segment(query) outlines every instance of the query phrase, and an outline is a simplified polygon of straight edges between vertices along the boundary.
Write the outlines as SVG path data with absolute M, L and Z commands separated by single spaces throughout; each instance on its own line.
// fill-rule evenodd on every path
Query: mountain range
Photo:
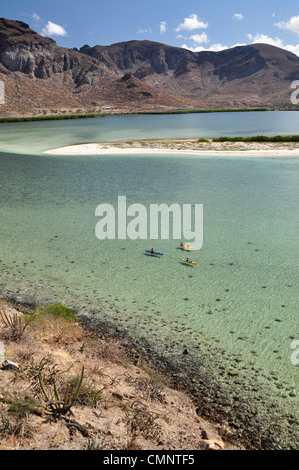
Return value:
M 218 52 L 193 52 L 189 50 L 146 40 L 140 41 L 135 40 L 104 46 L 100 45 L 69 49 L 58 46 L 54 40 L 40 35 L 34 31 L 24 22 L 0 18 L 0 78 L 5 84 L 5 103 L 0 106 L 0 115 L 30 115 L 83 112 L 115 112 L 160 111 L 217 108 L 272 107 L 286 107 L 290 106 L 291 82 L 299 78 L 299 57 L 288 51 L 267 44 L 258 44 L 236 47 Z

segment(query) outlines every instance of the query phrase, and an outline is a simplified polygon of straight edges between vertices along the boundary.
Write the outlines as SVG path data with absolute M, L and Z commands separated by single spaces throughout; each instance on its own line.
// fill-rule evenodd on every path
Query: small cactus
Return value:
M 28 320 L 24 322 L 23 317 L 15 313 L 11 314 L 6 311 L 5 307 L 1 307 L 3 308 L 0 311 L 0 319 L 2 323 L 2 325 L 10 331 L 12 339 L 17 341 L 21 338 L 25 330 L 29 323 L 30 323 L 31 319 Z
M 50 398 L 48 391 L 46 389 L 42 376 L 41 371 L 39 374 L 39 383 L 45 399 L 52 413 L 56 415 L 64 415 L 68 413 L 76 401 L 80 391 L 82 385 L 84 372 L 84 367 L 83 365 L 79 381 L 75 388 L 70 385 L 68 385 L 65 391 L 62 400 L 58 391 L 55 379 L 54 378 L 53 385 L 53 390 L 54 398 Z

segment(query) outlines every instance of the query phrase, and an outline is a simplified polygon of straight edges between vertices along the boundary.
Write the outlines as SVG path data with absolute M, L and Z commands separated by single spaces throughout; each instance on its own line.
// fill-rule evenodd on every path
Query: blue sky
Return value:
M 48 3 L 44 0 L 7 0 L 1 4 L 0 16 L 11 19 L 17 19 L 28 23 L 31 28 L 44 35 L 54 38 L 59 46 L 79 48 L 85 44 L 93 45 L 100 44 L 105 45 L 135 39 L 146 39 L 198 51 L 207 49 L 216 51 L 237 45 L 250 44 L 256 42 L 266 42 L 289 50 L 299 55 L 299 5 L 293 0 L 252 0 L 248 2 L 217 0 L 204 1 L 198 0 L 119 0 L 102 1 L 98 0 L 52 0 Z

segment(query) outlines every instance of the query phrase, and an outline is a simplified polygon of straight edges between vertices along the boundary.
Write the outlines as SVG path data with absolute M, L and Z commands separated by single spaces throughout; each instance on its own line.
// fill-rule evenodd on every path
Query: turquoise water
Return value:
M 111 116 L 88 119 L 83 119 L 60 121 L 47 121 L 16 123 L 1 123 L 0 140 L 0 147 L 2 151 L 15 152 L 26 154 L 38 153 L 53 148 L 80 143 L 125 140 L 151 138 L 189 138 L 229 136 L 274 135 L 298 134 L 299 124 L 299 112 L 258 112 L 195 114 L 173 115 L 145 115 Z
M 77 309 L 80 315 L 121 328 L 142 344 L 147 341 L 154 354 L 160 354 L 197 382 L 202 393 L 206 391 L 211 402 L 219 404 L 215 397 L 216 392 L 223 394 L 221 409 L 228 416 L 238 413 L 236 396 L 242 397 L 242 410 L 257 410 L 247 428 L 259 428 L 261 434 L 267 435 L 271 426 L 271 437 L 287 446 L 298 447 L 298 367 L 291 363 L 291 342 L 299 338 L 298 311 L 298 242 L 299 160 L 295 158 L 245 158 L 149 156 L 144 157 L 52 156 L 39 154 L 43 150 L 65 144 L 99 140 L 99 130 L 95 122 L 105 123 L 106 128 L 101 130 L 101 140 L 141 137 L 166 137 L 182 128 L 180 136 L 194 136 L 199 117 L 202 128 L 218 129 L 218 135 L 228 134 L 227 117 L 217 114 L 175 116 L 149 116 L 71 122 L 10 124 L 1 127 L 0 184 L 0 292 L 21 301 L 47 303 L 60 301 Z M 140 203 L 147 207 L 153 203 L 204 204 L 204 243 L 202 249 L 191 256 L 199 265 L 195 267 L 183 265 L 180 260 L 185 253 L 177 248 L 179 240 L 98 240 L 95 235 L 95 208 L 102 203 L 109 203 L 116 207 L 118 195 L 127 195 L 127 204 Z M 231 135 L 239 135 L 253 117 L 251 113 L 229 114 L 234 125 L 240 124 Z M 255 133 L 266 133 L 265 113 L 255 113 Z M 298 120 L 295 112 L 278 114 L 273 134 L 291 115 Z M 152 246 L 166 254 L 160 258 L 148 257 L 143 250 Z M 156 118 L 163 121 L 164 126 L 156 127 Z M 187 357 L 182 354 L 185 348 L 190 349 Z M 6 153 L 8 144 L 14 153 Z

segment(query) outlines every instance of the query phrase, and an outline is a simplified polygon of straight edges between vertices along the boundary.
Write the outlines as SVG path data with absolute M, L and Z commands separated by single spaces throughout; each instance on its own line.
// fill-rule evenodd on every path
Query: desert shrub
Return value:
M 56 317 L 62 318 L 68 320 L 72 322 L 76 322 L 78 321 L 75 315 L 72 310 L 72 309 L 66 307 L 60 303 L 55 303 L 57 304 L 51 304 L 47 306 L 39 306 L 34 310 L 32 314 L 34 318 L 38 318 L 42 316 L 49 315 Z
M 159 417 L 156 413 L 152 413 L 146 406 L 139 402 L 132 403 L 129 411 L 127 412 L 126 421 L 125 421 L 133 435 L 142 435 L 146 439 L 159 440 L 161 431 L 161 426 L 156 422 Z

